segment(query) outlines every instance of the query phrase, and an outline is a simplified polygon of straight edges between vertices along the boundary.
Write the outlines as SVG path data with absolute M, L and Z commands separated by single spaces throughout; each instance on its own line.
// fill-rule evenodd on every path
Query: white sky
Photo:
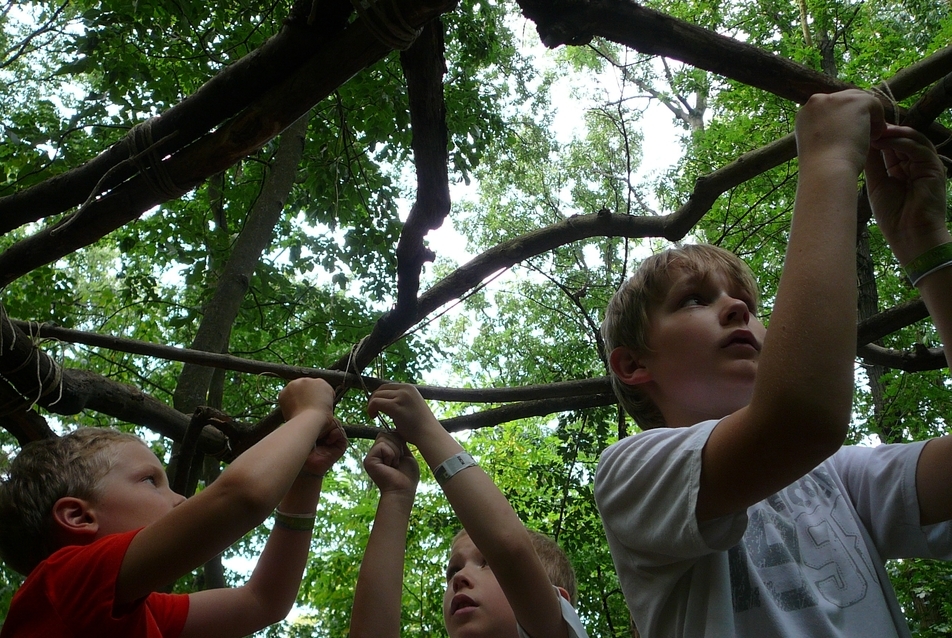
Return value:
M 680 137 L 684 132 L 674 124 L 672 112 L 653 99 L 644 112 L 638 126 L 643 136 L 642 148 L 647 150 L 643 154 L 634 179 L 637 183 L 648 177 L 663 173 L 680 159 L 682 152 Z M 553 86 L 552 102 L 556 109 L 554 125 L 558 141 L 565 144 L 574 137 L 584 136 L 585 111 L 594 107 L 604 99 L 604 95 L 586 100 L 578 97 L 579 88 L 585 89 L 584 84 L 604 88 L 617 85 L 610 70 L 604 77 L 591 76 L 584 78 L 577 75 L 570 78 L 564 77 Z M 466 251 L 466 240 L 457 233 L 449 219 L 444 225 L 428 234 L 427 238 L 431 247 L 436 247 L 440 256 L 453 255 L 461 266 L 474 256 Z M 522 30 L 527 53 L 536 57 L 541 65 L 550 64 L 554 53 L 542 46 L 531 23 Z M 475 180 L 468 186 L 461 184 L 451 185 L 451 198 L 454 206 L 467 199 L 478 198 L 477 185 Z M 652 194 L 646 193 L 648 201 L 654 203 Z M 409 213 L 409 201 L 402 217 Z

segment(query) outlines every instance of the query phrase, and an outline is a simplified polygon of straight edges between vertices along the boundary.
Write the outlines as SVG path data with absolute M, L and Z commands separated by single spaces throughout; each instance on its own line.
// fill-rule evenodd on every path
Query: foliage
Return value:
M 534 38 L 534 26 L 519 22 L 513 2 L 465 0 L 445 17 L 447 72 L 444 79 L 451 179 L 467 195 L 454 204 L 452 221 L 475 253 L 577 214 L 608 211 L 639 216 L 671 213 L 686 201 L 699 178 L 792 131 L 796 104 L 670 60 L 656 60 L 601 40 L 535 58 L 518 33 Z M 395 53 L 359 73 L 311 111 L 302 162 L 270 246 L 254 273 L 231 333 L 228 353 L 264 361 L 323 368 L 346 355 L 393 303 L 397 244 L 406 200 L 412 197 L 410 132 L 406 88 Z M 0 13 L 0 196 L 8 195 L 82 164 L 116 141 L 134 124 L 168 109 L 279 31 L 289 4 L 252 1 L 211 5 L 190 0 L 79 0 L 67 3 L 33 0 Z M 180 199 L 168 202 L 89 247 L 19 279 L 4 290 L 3 303 L 9 315 L 181 347 L 191 344 L 223 267 L 272 168 L 277 139 Z M 598 326 L 606 301 L 642 256 L 665 241 L 595 238 L 530 258 L 500 275 L 426 331 L 420 330 L 388 348 L 372 366 L 381 378 L 473 387 L 535 384 L 602 376 Z M 570 554 L 580 581 L 580 614 L 592 636 L 629 636 L 628 619 L 591 494 L 598 454 L 619 436 L 616 410 L 604 408 L 518 422 L 461 436 L 528 526 L 552 535 Z M 918 0 L 823 0 L 800 14 L 797 3 L 657 0 L 650 6 L 863 86 L 871 86 L 950 41 L 952 22 L 948 5 Z M 376 506 L 377 490 L 359 467 L 369 444 L 357 441 L 327 483 L 297 618 L 261 632 L 268 636 L 346 636 L 354 583 Z M 763 313 L 768 319 L 785 249 L 796 180 L 796 161 L 787 162 L 725 193 L 686 240 L 722 244 L 748 260 L 765 292 Z M 885 404 L 877 404 L 859 374 L 851 440 L 918 440 L 947 433 L 951 402 L 947 373 L 908 374 L 892 371 L 883 376 Z M 425 469 L 408 540 L 403 619 L 406 635 L 440 635 L 443 563 L 458 522 Z M 888 565 L 902 604 L 918 636 L 946 636 L 951 612 L 946 564 L 899 560 Z M 67 366 L 92 370 L 171 403 L 182 365 L 103 349 L 47 344 Z M 649 105 L 666 108 L 680 133 L 684 156 L 668 173 L 649 180 L 641 170 L 656 150 L 643 147 L 642 114 Z M 222 409 L 242 421 L 252 422 L 273 410 L 280 380 L 228 372 Z M 870 238 L 881 308 L 913 298 L 875 227 Z M 578 129 L 573 136 L 557 130 L 552 101 L 570 84 Z M 884 346 L 935 345 L 934 329 L 923 322 L 885 340 Z M 226 554 L 238 564 L 259 552 L 268 526 L 261 526 Z M 344 422 L 365 423 L 365 396 L 351 392 L 337 409 Z M 0 566 L 0 611 L 21 579 Z M 442 253 L 425 278 L 429 283 L 458 264 Z M 43 225 L 33 224 L 0 237 L 2 250 Z M 69 425 L 109 424 L 99 413 L 83 413 Z M 441 414 L 453 417 L 485 406 L 444 405 Z M 177 583 L 177 592 L 201 587 L 198 573 Z M 13 441 L 0 429 L 0 452 L 13 452 Z M 168 459 L 170 442 L 158 439 L 154 449 Z M 228 583 L 242 582 L 241 570 L 227 572 Z

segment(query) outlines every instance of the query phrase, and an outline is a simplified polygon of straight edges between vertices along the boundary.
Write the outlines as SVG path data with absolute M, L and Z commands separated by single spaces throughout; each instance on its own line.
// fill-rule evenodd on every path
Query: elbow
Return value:
M 852 401 L 848 400 L 838 406 L 829 404 L 810 406 L 814 408 L 806 413 L 805 420 L 807 425 L 808 440 L 817 451 L 824 459 L 836 452 L 844 443 L 849 432 L 849 426 L 852 414 Z
M 752 410 L 764 409 L 760 414 L 760 423 L 764 425 L 763 436 L 776 442 L 781 449 L 796 451 L 802 459 L 816 465 L 835 453 L 844 443 L 848 434 L 852 408 L 851 400 L 838 405 L 817 399 L 791 402 L 775 402 L 769 405 L 759 406 L 751 405 Z
M 848 423 L 844 423 L 842 427 L 827 427 L 800 439 L 803 451 L 809 459 L 811 468 L 818 465 L 838 451 L 845 441 L 848 430 Z
M 276 605 L 275 608 L 270 610 L 270 614 L 266 614 L 266 617 L 269 616 L 265 625 L 265 627 L 273 625 L 281 622 L 287 618 L 293 606 L 294 599 L 289 603 Z
M 493 553 L 495 558 L 493 568 L 494 572 L 511 568 L 517 569 L 521 566 L 538 559 L 529 531 L 520 525 L 521 528 L 498 534 L 494 539 Z
M 810 425 L 806 427 L 796 436 L 795 444 L 798 440 L 800 447 L 812 460 L 817 465 L 837 452 L 844 443 L 848 434 L 849 426 L 849 418 L 838 415 L 819 414 L 808 420 Z

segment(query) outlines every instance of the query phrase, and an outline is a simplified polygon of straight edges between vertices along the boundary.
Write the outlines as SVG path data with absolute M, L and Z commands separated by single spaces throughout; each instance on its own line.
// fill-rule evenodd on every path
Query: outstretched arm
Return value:
M 309 552 L 312 533 L 310 526 L 304 525 L 316 512 L 324 475 L 346 450 L 347 440 L 342 429 L 336 427 L 315 445 L 299 475 L 277 507 L 279 513 L 290 515 L 295 523 L 302 523 L 302 529 L 292 529 L 276 520 L 263 550 L 248 581 L 242 586 L 231 589 L 216 589 L 199 592 L 190 596 L 189 615 L 181 638 L 205 638 L 211 636 L 244 636 L 284 619 L 296 600 Z
M 474 466 L 461 471 L 443 484 L 442 489 L 467 533 L 486 560 L 506 596 L 518 622 L 530 636 L 549 637 L 567 636 L 567 630 L 561 615 L 560 603 L 541 562 L 534 550 L 529 534 L 505 497 L 481 468 Z M 368 411 L 372 417 L 380 411 L 393 418 L 398 434 L 417 447 L 432 470 L 463 449 L 446 431 L 432 413 L 423 398 L 413 386 L 389 384 L 380 387 L 372 396 L 368 405 Z
M 361 565 L 356 586 L 350 629 L 350 638 L 399 638 L 400 630 L 405 551 L 409 521 L 419 477 L 419 467 L 403 440 L 396 434 L 380 433 L 364 461 L 365 470 L 379 488 L 381 493 L 372 529 Z
M 346 443 L 332 415 L 334 392 L 325 382 L 314 379 L 299 379 L 289 383 L 278 398 L 287 422 L 236 459 L 215 482 L 136 535 L 123 561 L 117 585 L 116 602 L 132 602 L 152 592 L 202 564 L 225 549 L 265 519 L 279 503 L 292 513 L 313 512 L 319 495 L 320 479 L 301 473 L 306 461 L 310 473 L 321 474 L 339 457 Z M 215 629 L 203 635 L 241 636 L 283 617 L 293 603 L 311 534 L 280 529 L 274 531 L 252 579 L 244 588 L 203 592 L 192 599 L 186 632 L 194 620 L 205 629 Z M 292 595 L 283 612 L 264 609 L 257 596 L 275 576 L 281 580 L 294 579 Z M 289 560 L 301 565 L 295 574 L 282 573 L 272 565 Z M 283 600 L 291 587 L 286 585 L 277 596 Z M 285 555 L 282 546 L 286 540 L 293 549 Z M 248 594 L 257 599 L 255 603 L 248 603 Z
M 952 240 L 946 221 L 946 179 L 945 170 L 932 145 L 922 134 L 906 127 L 890 126 L 885 133 L 873 146 L 880 151 L 871 153 L 866 168 L 870 201 L 878 224 L 897 259 L 904 267 L 920 256 Z M 921 453 L 917 470 L 917 486 L 921 524 L 926 525 L 952 519 L 952 437 L 946 436 L 929 441 Z M 947 362 L 952 361 L 952 267 L 944 267 L 925 276 L 916 284 L 941 338 Z
M 750 405 L 723 419 L 713 431 L 702 453 L 701 481 L 696 511 L 700 521 L 739 512 L 800 478 L 838 449 L 846 436 L 851 410 L 856 327 L 855 237 L 858 176 L 864 165 L 871 137 L 878 137 L 885 126 L 881 104 L 873 97 L 857 89 L 828 95 L 813 95 L 798 113 L 796 127 L 799 161 L 799 179 L 789 242 L 775 304 L 759 361 Z

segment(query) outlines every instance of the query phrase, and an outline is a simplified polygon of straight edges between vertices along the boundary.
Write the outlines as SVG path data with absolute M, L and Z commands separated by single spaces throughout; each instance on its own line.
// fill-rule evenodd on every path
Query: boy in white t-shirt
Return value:
M 865 169 L 869 197 L 879 228 L 926 303 L 948 353 L 952 337 L 952 242 L 946 223 L 946 172 L 929 140 L 912 129 L 886 124 L 879 100 L 863 91 L 814 95 L 797 114 L 799 180 L 789 245 L 768 332 L 757 317 L 757 287 L 749 270 L 734 254 L 711 246 L 687 246 L 650 257 L 611 300 L 603 326 L 616 394 L 645 432 L 618 442 L 603 453 L 596 476 L 595 496 L 628 605 L 642 637 L 667 636 L 909 636 L 909 631 L 882 564 L 887 557 L 952 557 L 952 438 L 873 448 L 843 445 L 851 416 L 857 315 L 855 248 L 858 174 Z

